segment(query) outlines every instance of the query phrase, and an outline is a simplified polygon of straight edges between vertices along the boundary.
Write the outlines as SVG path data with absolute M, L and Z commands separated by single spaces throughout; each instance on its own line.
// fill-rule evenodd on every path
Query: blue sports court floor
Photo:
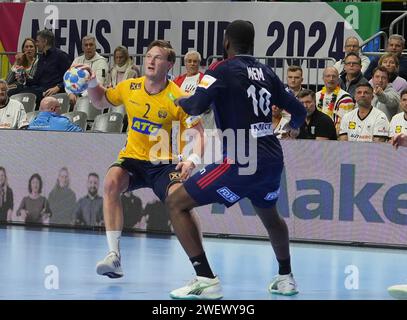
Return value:
M 124 277 L 120 279 L 111 279 L 99 276 L 95 272 L 95 263 L 107 254 L 106 238 L 103 233 L 74 231 L 58 229 L 28 229 L 17 226 L 0 227 L 0 259 L 3 270 L 0 274 L 0 300 L 9 299 L 128 299 L 144 300 L 169 299 L 169 291 L 185 284 L 194 274 L 192 267 L 175 237 L 139 234 L 123 237 L 121 242 Z M 399 283 L 407 283 L 407 251 L 394 249 L 362 248 L 326 245 L 292 243 L 292 260 L 294 274 L 299 286 L 300 294 L 292 297 L 273 296 L 267 292 L 267 285 L 277 269 L 272 250 L 267 241 L 204 238 L 206 251 L 215 272 L 219 275 L 223 285 L 225 299 L 265 300 L 270 299 L 392 299 L 388 294 L 386 288 L 391 285 Z

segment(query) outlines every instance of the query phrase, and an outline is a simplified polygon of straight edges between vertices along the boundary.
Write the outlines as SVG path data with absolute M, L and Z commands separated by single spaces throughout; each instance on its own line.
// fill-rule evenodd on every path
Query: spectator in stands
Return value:
M 361 58 L 356 54 L 351 52 L 344 58 L 344 69 L 340 77 L 339 83 L 341 88 L 348 93 L 354 98 L 354 94 L 357 84 L 362 83 L 367 83 L 367 79 L 363 75 L 361 71 Z
M 79 225 L 88 226 L 104 226 L 103 217 L 103 198 L 98 195 L 99 183 L 99 177 L 97 173 L 89 173 L 88 178 L 87 185 L 88 191 L 87 195 L 79 199 L 75 213 L 75 224 Z
M 357 104 L 357 108 L 345 114 L 341 122 L 340 134 L 339 135 L 339 140 L 346 141 L 375 142 L 384 142 L 387 140 L 389 128 L 389 123 L 385 114 L 377 108 L 373 108 L 372 104 L 373 96 L 373 89 L 369 83 L 361 83 L 357 85 L 355 92 L 355 99 Z
M 386 48 L 386 52 L 395 54 L 399 60 L 399 76 L 407 80 L 407 55 L 402 55 L 405 45 L 405 40 L 403 36 L 398 34 L 394 34 L 389 37 L 387 46 Z M 379 57 L 377 56 L 372 59 L 368 69 L 365 73 L 365 77 L 368 79 L 371 79 L 373 75 L 373 71 L 378 65 Z
M 183 90 L 186 94 L 193 95 L 198 85 L 204 74 L 201 72 L 199 70 L 201 59 L 201 54 L 197 51 L 192 50 L 185 53 L 184 60 L 186 69 L 186 73 L 178 76 L 173 80 L 175 84 Z M 210 109 L 201 116 L 202 122 L 206 134 L 215 137 L 216 133 L 216 126 L 214 116 L 212 109 Z
M 360 50 L 360 46 L 359 41 L 356 37 L 352 36 L 349 36 L 345 41 L 344 51 L 345 53 L 345 57 L 351 52 L 352 52 L 359 56 L 361 61 L 361 71 L 363 75 L 368 68 L 370 63 L 370 59 L 366 56 L 361 53 Z M 344 70 L 344 67 L 345 63 L 344 59 L 341 59 L 335 63 L 334 66 L 338 71 L 340 75 Z
M 34 39 L 30 38 L 26 38 L 23 42 L 22 47 L 22 52 L 15 55 L 16 60 L 9 73 L 6 79 L 9 89 L 13 89 L 17 87 L 21 87 L 26 84 L 26 79 L 32 79 L 35 73 L 37 66 L 38 59 L 37 54 L 37 48 Z
M 279 139 L 282 139 L 284 134 L 286 133 L 285 127 L 289 122 L 290 121 L 283 117 L 282 111 L 284 110 L 280 108 L 275 105 L 272 105 L 272 118 L 273 132 L 275 136 Z
M 400 109 L 403 111 L 393 116 L 390 123 L 389 136 L 389 137 L 393 139 L 393 137 L 399 134 L 407 134 L 407 89 L 406 89 L 401 92 L 400 97 Z
M 22 87 L 13 89 L 8 92 L 9 96 L 22 92 L 30 92 L 36 94 L 38 104 L 44 96 L 51 96 L 57 93 L 64 91 L 63 75 L 70 66 L 71 62 L 67 54 L 59 49 L 55 48 L 55 37 L 51 30 L 44 29 L 38 32 L 36 44 L 39 52 L 41 52 L 38 61 L 36 71 L 32 79 L 28 78 L 25 85 Z
M 66 117 L 61 115 L 61 109 L 59 101 L 54 97 L 45 97 L 40 104 L 40 111 L 38 115 L 31 121 L 27 129 L 31 130 L 50 131 L 68 131 L 83 132 L 82 128 L 81 128 L 74 124 Z
M 69 186 L 69 173 L 67 167 L 62 167 L 59 171 L 58 177 L 56 183 L 54 187 L 49 194 L 48 199 L 50 206 L 51 210 L 53 213 L 50 220 L 50 224 L 57 224 L 68 225 L 72 223 L 75 210 L 76 206 L 76 197 L 75 193 Z
M 200 64 L 201 60 L 201 56 L 199 52 L 195 51 L 190 51 L 185 54 L 184 59 L 186 69 L 186 73 L 175 78 L 174 81 L 184 92 L 188 94 L 192 94 L 195 92 L 196 88 L 203 76 L 203 73 L 199 71 Z
M 343 119 L 344 114 L 354 109 L 354 104 L 353 99 L 348 92 L 340 88 L 339 83 L 339 74 L 335 67 L 326 67 L 323 72 L 323 76 L 324 86 L 321 91 L 316 93 L 317 108 L 324 113 L 330 117 L 334 123 L 337 133 L 339 132 L 340 124 L 342 117 Z
M 392 117 L 398 112 L 399 108 L 400 96 L 393 88 L 389 82 L 389 76 L 387 70 L 383 67 L 377 67 L 373 72 L 373 76 L 372 80 L 373 84 L 373 89 L 374 97 L 372 102 L 372 106 L 384 112 L 388 120 L 391 121 Z
M 140 223 L 142 219 L 143 215 L 143 208 L 141 199 L 129 191 L 128 191 L 121 194 L 121 198 L 123 209 L 123 228 L 135 228 L 136 224 Z
M 37 172 L 30 177 L 28 184 L 29 195 L 23 198 L 17 211 L 17 216 L 21 216 L 26 223 L 37 223 L 48 224 L 50 216 L 52 216 L 52 212 L 50 208 L 48 200 L 43 196 L 41 195 L 42 191 L 43 184 L 41 176 Z
M 305 88 L 302 87 L 303 79 L 303 72 L 301 67 L 292 65 L 288 67 L 287 72 L 287 85 L 288 89 L 292 92 L 295 97 L 298 97 L 299 92 Z
M 399 76 L 398 77 L 399 63 L 398 57 L 394 54 L 390 53 L 385 53 L 379 60 L 378 66 L 383 66 L 388 71 L 389 77 L 389 82 L 397 93 L 400 94 L 403 90 L 407 89 L 407 81 Z M 372 79 L 368 82 L 373 86 L 373 81 Z
M 12 189 L 8 186 L 7 176 L 5 168 L 0 166 L 0 222 L 2 222 L 11 221 L 13 208 L 14 208 L 14 202 L 13 193 Z
M 310 90 L 304 89 L 298 95 L 299 100 L 304 106 L 307 112 L 307 116 L 305 121 L 303 125 L 301 126 L 299 135 L 298 135 L 297 139 L 304 139 L 327 140 L 337 140 L 337 136 L 335 126 L 333 120 L 327 115 L 316 108 L 315 93 Z
M 72 65 L 82 64 L 80 65 L 87 65 L 95 72 L 98 82 L 107 87 L 109 79 L 108 74 L 108 69 L 109 71 L 107 60 L 98 53 L 96 51 L 96 39 L 93 35 L 88 35 L 82 38 L 82 46 L 83 54 L 75 58 Z M 69 92 L 69 97 L 71 105 L 75 105 L 77 99 L 77 95 Z M 87 91 L 84 91 L 80 96 L 87 96 Z
M 140 69 L 133 62 L 133 61 L 129 55 L 127 48 L 123 46 L 118 46 L 114 51 L 114 63 L 109 73 L 107 82 L 110 86 L 114 88 L 120 82 L 127 79 L 140 77 L 141 75 Z
M 24 107 L 22 103 L 16 100 L 9 98 L 7 94 L 8 88 L 6 81 L 0 79 L 0 129 L 19 129 L 24 128 L 28 125 L 27 116 Z

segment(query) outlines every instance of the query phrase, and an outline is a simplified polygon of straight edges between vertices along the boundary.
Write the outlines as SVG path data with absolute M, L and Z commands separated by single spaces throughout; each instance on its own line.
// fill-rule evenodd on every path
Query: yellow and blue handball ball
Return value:
M 87 90 L 89 81 L 91 76 L 89 72 L 87 70 L 77 67 L 73 66 L 66 71 L 64 75 L 64 82 L 65 88 L 68 93 L 80 94 L 86 90 Z

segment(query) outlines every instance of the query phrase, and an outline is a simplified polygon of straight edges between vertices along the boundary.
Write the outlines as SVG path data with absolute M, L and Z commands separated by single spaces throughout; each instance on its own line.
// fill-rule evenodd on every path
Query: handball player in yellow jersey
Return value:
M 177 85 L 167 79 L 167 74 L 174 64 L 176 57 L 175 52 L 168 41 L 161 40 L 155 40 L 148 46 L 144 66 L 144 76 L 134 79 L 123 80 L 114 88 L 107 89 L 98 84 L 94 74 L 89 82 L 88 95 L 94 106 L 99 109 L 124 105 L 129 119 L 129 128 L 126 144 L 120 152 L 117 160 L 109 169 L 104 181 L 103 209 L 109 252 L 105 258 L 97 264 L 96 269 L 97 273 L 112 278 L 119 278 L 123 276 L 119 244 L 123 223 L 123 210 L 120 198 L 121 193 L 141 188 L 150 187 L 158 197 L 162 201 L 179 186 L 182 181 L 188 178 L 195 167 L 200 161 L 203 151 L 203 129 L 199 117 L 192 117 L 188 115 L 179 107 L 174 104 L 174 100 L 184 95 Z M 178 162 L 178 155 L 173 153 L 171 138 L 173 121 L 179 121 L 180 136 L 186 130 L 193 127 L 189 132 L 194 135 L 193 153 L 183 161 Z M 80 66 L 92 73 L 88 66 Z M 199 224 L 195 214 L 195 224 Z

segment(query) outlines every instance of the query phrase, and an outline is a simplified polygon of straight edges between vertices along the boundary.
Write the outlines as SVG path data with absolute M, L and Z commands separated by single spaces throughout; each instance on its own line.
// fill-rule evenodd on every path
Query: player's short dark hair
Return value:
M 403 89 L 405 90 L 402 90 L 400 94 L 400 99 L 403 95 L 407 94 L 407 89 Z
M 314 101 L 315 101 L 315 92 L 311 90 L 307 89 L 304 89 L 300 91 L 297 96 L 298 100 L 299 98 L 303 98 L 307 96 L 311 96 Z
M 55 37 L 53 32 L 47 29 L 45 29 L 38 32 L 37 31 L 37 36 L 41 37 L 41 38 L 46 40 L 48 46 L 53 47 L 55 46 Z
M 235 20 L 228 25 L 226 29 L 225 36 L 229 40 L 230 44 L 235 50 L 237 53 L 246 54 L 253 54 L 255 32 L 253 24 L 249 21 L 239 20 Z
M 167 60 L 170 62 L 175 63 L 176 58 L 176 54 L 175 51 L 171 45 L 169 41 L 163 40 L 154 40 L 154 41 L 150 43 L 147 49 L 147 52 L 151 50 L 151 48 L 152 48 L 156 46 L 162 48 L 166 50 L 168 54 Z

